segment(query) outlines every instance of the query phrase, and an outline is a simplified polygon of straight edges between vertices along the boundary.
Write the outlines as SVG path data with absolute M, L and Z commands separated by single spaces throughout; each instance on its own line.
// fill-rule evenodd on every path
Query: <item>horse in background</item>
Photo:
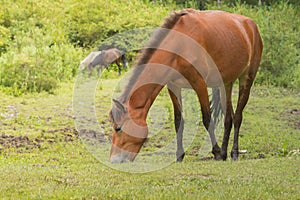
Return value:
M 119 76 L 121 73 L 121 60 L 122 62 L 123 68 L 126 69 L 127 67 L 127 61 L 125 56 L 124 51 L 114 48 L 110 49 L 100 51 L 92 52 L 91 52 L 85 59 L 81 61 L 80 66 L 80 70 L 82 70 L 87 67 L 88 67 L 88 72 L 90 76 L 91 74 L 93 69 L 97 66 L 98 66 L 97 71 L 98 77 L 100 72 L 103 68 L 109 69 L 108 68 L 108 66 L 113 63 L 114 63 L 118 66 L 118 70 Z
M 82 71 L 87 67 L 89 66 L 89 65 L 97 55 L 101 54 L 101 51 L 97 51 L 95 52 L 91 52 L 85 59 L 80 62 L 79 70 Z

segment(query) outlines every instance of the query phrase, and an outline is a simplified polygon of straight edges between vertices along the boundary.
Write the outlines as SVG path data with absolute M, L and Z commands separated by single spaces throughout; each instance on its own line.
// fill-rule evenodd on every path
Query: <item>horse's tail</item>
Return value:
M 221 104 L 220 93 L 220 89 L 218 87 L 214 87 L 213 89 L 212 87 L 212 95 L 211 95 L 212 97 L 210 103 L 212 116 L 215 124 L 216 124 L 220 121 L 220 117 L 221 119 L 223 113 Z
M 125 52 L 123 55 L 122 53 L 121 59 L 123 64 L 123 68 L 126 69 L 127 69 L 127 60 L 125 56 Z

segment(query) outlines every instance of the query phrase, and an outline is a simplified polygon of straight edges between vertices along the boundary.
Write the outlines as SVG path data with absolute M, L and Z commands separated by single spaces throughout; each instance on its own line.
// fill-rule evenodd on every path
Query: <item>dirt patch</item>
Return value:
M 32 140 L 31 140 L 26 136 L 17 136 L 2 134 L 0 137 L 0 149 L 15 148 L 23 148 L 28 149 L 39 148 L 41 147 L 40 142 Z
M 104 132 L 92 130 L 85 129 L 81 129 L 83 130 L 80 130 L 79 135 L 80 139 L 84 140 L 86 142 L 98 144 L 105 144 L 109 141 L 112 140 L 104 134 Z
M 293 109 L 289 111 L 284 114 L 284 118 L 286 118 L 289 122 L 288 121 L 289 126 L 291 126 L 298 130 L 300 130 L 300 109 Z
M 12 148 L 30 150 L 30 149 L 39 148 L 44 144 L 50 144 L 60 142 L 71 142 L 77 139 L 78 138 L 78 134 L 76 130 L 76 129 L 69 127 L 61 129 L 58 129 L 47 131 L 47 135 L 44 131 L 39 136 L 35 138 L 31 138 L 27 136 L 18 136 L 10 135 L 3 133 L 0 137 L 0 151 L 6 149 Z

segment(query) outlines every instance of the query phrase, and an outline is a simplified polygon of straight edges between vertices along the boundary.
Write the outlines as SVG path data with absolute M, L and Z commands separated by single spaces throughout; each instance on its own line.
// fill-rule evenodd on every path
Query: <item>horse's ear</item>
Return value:
M 126 113 L 126 109 L 122 103 L 115 99 L 112 99 L 115 105 L 121 112 Z

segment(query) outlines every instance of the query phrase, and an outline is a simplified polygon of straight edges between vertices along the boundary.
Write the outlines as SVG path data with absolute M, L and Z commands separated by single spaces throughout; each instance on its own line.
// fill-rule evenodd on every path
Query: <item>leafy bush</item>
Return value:
M 6 47 L 8 46 L 10 35 L 10 33 L 8 29 L 0 25 L 0 55 L 6 51 Z
M 170 11 L 175 9 L 174 1 L 170 0 L 163 1 L 139 0 L 123 1 L 117 0 L 106 1 L 92 0 L 72 0 L 64 2 L 43 0 L 44 1 L 20 0 L 2 0 L 0 15 L 0 86 L 9 93 L 16 95 L 28 92 L 39 92 L 43 91 L 52 92 L 58 87 L 60 82 L 73 79 L 77 72 L 78 64 L 91 50 L 113 46 L 123 49 L 137 49 L 142 46 L 142 42 L 148 38 L 149 34 L 143 31 L 129 32 L 141 28 L 152 28 L 161 24 L 163 18 L 167 16 Z M 295 88 L 300 88 L 300 82 L 299 50 L 300 46 L 299 35 L 300 20 L 298 7 L 294 7 L 287 3 L 280 3 L 275 5 L 266 7 L 253 7 L 245 5 L 237 5 L 233 7 L 222 5 L 222 10 L 238 13 L 251 17 L 256 21 L 260 29 L 264 43 L 264 52 L 260 70 L 257 79 L 257 83 L 268 83 L 280 86 Z M 130 42 L 118 38 L 118 33 L 126 32 Z M 217 6 L 207 5 L 211 9 L 217 9 Z M 130 58 L 135 56 L 134 52 L 130 52 Z M 197 7 L 194 2 L 188 4 Z
M 155 4 L 134 0 L 129 3 L 125 1 L 114 0 L 110 1 L 105 1 L 93 0 L 78 4 L 69 8 L 67 13 L 73 13 L 70 16 L 69 31 L 68 35 L 72 43 L 84 47 L 93 47 L 97 44 L 99 44 L 105 39 L 121 32 L 138 28 L 153 27 L 160 25 L 162 19 L 168 15 L 168 9 Z
M 300 33 L 300 22 L 299 13 L 290 5 L 282 3 L 257 13 L 258 15 L 254 16 L 260 27 L 264 44 L 264 50 L 260 73 L 258 77 L 258 81 L 270 83 L 279 86 L 296 88 L 300 88 Z
M 234 6 L 240 4 L 240 3 L 255 6 L 262 5 L 266 5 L 268 6 L 273 5 L 280 2 L 285 2 L 291 4 L 291 5 L 300 6 L 300 2 L 297 0 L 219 0 L 220 5 L 225 5 Z M 170 2 L 170 1 L 175 3 L 179 6 L 182 6 L 187 7 L 187 6 L 201 9 L 202 11 L 207 5 L 211 5 L 216 4 L 219 2 L 216 0 L 171 0 L 159 0 L 162 2 Z
M 1 57 L 0 61 L 2 69 L 0 79 L 0 84 L 13 89 L 7 90 L 16 95 L 28 92 L 39 92 L 43 91 L 52 92 L 57 87 L 59 82 L 62 81 L 71 80 L 75 76 L 79 61 L 78 59 L 81 55 L 81 51 L 76 50 L 72 45 L 54 45 L 50 47 L 44 47 L 28 46 L 22 49 L 19 53 L 11 52 L 5 54 Z
M 65 36 L 62 23 L 57 21 L 60 19 L 51 16 L 59 12 L 50 2 L 26 1 L 6 1 L 3 5 L 4 14 L 0 14 L 0 18 L 1 26 L 5 26 L 9 33 L 10 37 L 6 43 L 6 52 L 2 53 L 0 60 L 0 85 L 4 86 L 6 92 L 16 95 L 28 92 L 39 92 L 43 91 L 52 92 L 58 86 L 59 81 L 66 80 L 73 78 L 76 72 L 76 68 L 78 65 L 80 55 L 83 51 L 73 47 Z
M 287 3 L 282 3 L 282 2 L 272 6 L 252 7 L 243 4 L 237 5 L 234 7 L 223 6 L 222 9 L 233 13 L 238 13 L 250 17 L 257 23 L 263 40 L 264 47 L 262 59 L 259 71 L 256 80 L 257 83 L 264 84 L 270 84 L 282 87 L 296 88 L 300 88 L 300 33 L 300 10 Z M 214 9 L 217 7 L 210 7 L 210 9 Z
M 60 82 L 73 79 L 77 71 L 79 62 L 83 59 L 90 49 L 96 49 L 102 41 L 116 33 L 139 27 L 153 27 L 158 25 L 163 17 L 167 15 L 167 9 L 151 3 L 144 3 L 138 0 L 134 0 L 130 2 L 114 0 L 110 1 L 86 0 L 83 1 L 73 0 L 66 2 L 55 2 L 46 0 L 40 1 L 24 1 L 18 0 L 14 1 L 4 0 L 1 5 L 0 16 L 0 85 L 5 87 L 5 91 L 12 94 L 17 95 L 28 92 L 40 92 L 42 91 L 53 92 Z

